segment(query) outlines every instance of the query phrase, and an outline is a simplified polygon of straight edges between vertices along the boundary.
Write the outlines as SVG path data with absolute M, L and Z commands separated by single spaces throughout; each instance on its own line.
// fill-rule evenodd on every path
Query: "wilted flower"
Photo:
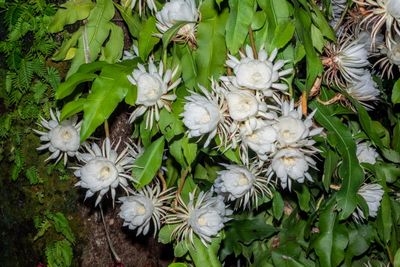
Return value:
M 189 96 L 185 97 L 186 101 L 182 115 L 183 117 L 183 122 L 188 129 L 188 133 L 189 137 L 194 137 L 203 136 L 208 134 L 204 147 L 208 146 L 212 138 L 218 133 L 223 140 L 227 139 L 229 128 L 226 124 L 224 117 L 227 108 L 222 95 L 218 93 L 218 85 L 213 82 L 212 85 L 212 93 L 208 92 L 203 86 L 199 85 L 200 90 L 202 91 L 203 95 L 194 92 Z
M 296 181 L 300 183 L 304 183 L 305 178 L 312 182 L 312 176 L 308 173 L 309 167 L 315 168 L 316 162 L 309 156 L 305 153 L 299 149 L 295 148 L 286 148 L 278 151 L 276 153 L 272 159 L 270 165 L 268 169 L 269 179 L 274 174 L 280 179 L 281 185 L 284 189 L 287 187 L 291 189 L 292 180 Z
M 176 74 L 178 69 L 177 67 L 172 71 L 169 69 L 164 72 L 163 63 L 160 61 L 158 70 L 151 58 L 148 65 L 148 72 L 143 65 L 139 63 L 131 75 L 128 75 L 128 79 L 132 84 L 137 86 L 137 93 L 136 108 L 130 116 L 129 121 L 132 123 L 149 109 L 146 120 L 146 128 L 152 128 L 154 119 L 157 121 L 159 120 L 159 109 L 164 107 L 170 112 L 170 101 L 176 100 L 176 95 L 167 93 L 179 85 L 181 78 L 179 78 L 171 84 L 172 80 Z
M 174 197 L 174 192 L 170 190 L 162 191 L 159 184 L 157 182 L 151 186 L 146 186 L 142 189 L 132 194 L 134 195 L 118 198 L 122 202 L 120 214 L 118 214 L 124 221 L 123 225 L 129 227 L 129 229 L 137 231 L 137 235 L 141 234 L 145 235 L 149 232 L 151 221 L 154 228 L 154 237 L 160 226 L 168 210 L 167 201 Z
M 231 210 L 226 209 L 225 205 L 220 197 L 212 197 L 212 192 L 201 192 L 196 199 L 194 192 L 189 193 L 189 202 L 187 205 L 179 195 L 178 202 L 178 206 L 173 209 L 171 213 L 167 214 L 166 219 L 166 224 L 178 224 L 171 235 L 180 241 L 189 239 L 193 244 L 193 234 L 196 234 L 205 245 L 211 242 L 211 238 L 217 235 L 224 226 L 224 223 L 229 220 L 227 216 L 231 214 Z
M 127 180 L 135 181 L 128 173 L 133 166 L 134 159 L 131 155 L 137 154 L 129 152 L 132 147 L 128 146 L 119 154 L 116 152 L 120 144 L 119 141 L 113 150 L 109 138 L 105 138 L 101 149 L 95 142 L 90 148 L 87 144 L 85 147 L 88 153 L 79 154 L 78 159 L 86 164 L 80 167 L 75 167 L 76 171 L 73 173 L 81 180 L 75 185 L 88 189 L 85 198 L 92 197 L 97 191 L 99 193 L 95 203 L 96 207 L 98 205 L 104 195 L 111 189 L 111 193 L 114 204 L 114 201 L 116 192 L 115 189 L 120 185 L 125 189 L 128 185 Z
M 366 70 L 362 77 L 361 75 L 360 80 L 352 82 L 346 89 L 346 90 L 352 97 L 361 102 L 366 108 L 371 109 L 372 107 L 370 104 L 364 103 L 368 101 L 373 101 L 377 100 L 380 93 L 380 92 L 377 88 L 376 89 L 377 85 L 372 78 L 371 74 Z
M 245 208 L 251 208 L 254 204 L 256 207 L 258 198 L 270 193 L 267 178 L 259 176 L 260 172 L 255 166 L 249 169 L 243 166 L 233 165 L 225 165 L 224 163 L 225 170 L 218 172 L 218 176 L 214 183 L 214 190 L 219 194 L 226 197 L 230 201 L 236 201 L 235 205 L 235 209 L 240 207 Z
M 358 194 L 363 197 L 367 204 L 369 213 L 368 216 L 372 217 L 376 217 L 380 206 L 380 202 L 384 193 L 384 191 L 381 185 L 377 184 L 365 184 L 358 189 Z M 364 219 L 366 219 L 362 210 L 358 207 L 357 207 L 356 211 L 352 214 L 357 221 Z
M 375 53 L 375 56 L 383 55 L 383 57 L 377 61 L 374 65 L 375 66 L 379 65 L 380 68 L 382 72 L 381 77 L 385 76 L 385 75 L 389 78 L 393 78 L 393 66 L 397 66 L 398 69 L 400 65 L 400 36 L 394 40 L 387 40 L 386 45 L 382 47 L 381 52 L 382 53 Z
M 54 115 L 54 112 L 50 109 L 51 120 L 47 121 L 43 118 L 41 118 L 41 126 L 48 130 L 48 132 L 39 131 L 34 129 L 34 132 L 40 135 L 40 140 L 48 143 L 37 148 L 37 150 L 43 150 L 48 149 L 52 154 L 45 161 L 55 159 L 57 163 L 63 156 L 65 166 L 67 162 L 68 156 L 72 157 L 75 156 L 80 146 L 80 132 L 81 122 L 77 123 L 78 118 L 75 116 L 68 120 L 60 121 L 60 113 L 58 110 Z
M 258 54 L 258 58 L 256 58 L 250 46 L 246 45 L 246 55 L 240 51 L 240 60 L 233 56 L 228 54 L 229 59 L 225 62 L 229 67 L 233 69 L 235 76 L 222 76 L 220 79 L 226 83 L 230 83 L 239 88 L 255 90 L 260 90 L 267 96 L 271 96 L 273 91 L 276 90 L 285 91 L 288 87 L 286 84 L 278 82 L 281 78 L 293 72 L 293 69 L 289 69 L 278 71 L 288 62 L 284 60 L 278 60 L 275 64 L 274 61 L 278 53 L 277 49 L 273 50 L 269 58 L 264 48 L 261 49 Z
M 360 163 L 364 163 L 375 164 L 377 159 L 379 155 L 376 151 L 369 143 L 365 142 L 361 143 L 359 143 L 357 144 L 356 153 L 358 160 Z
M 348 82 L 352 82 L 355 80 L 360 80 L 365 71 L 365 67 L 369 65 L 368 58 L 368 51 L 364 44 L 358 39 L 354 40 L 350 37 L 344 35 L 338 39 L 338 44 L 328 43 L 325 50 L 327 56 L 323 60 L 324 65 L 329 66 L 324 75 L 328 82 L 332 82 L 332 81 L 338 85 L 344 85 L 342 78 Z M 337 75 L 340 73 L 341 76 Z
M 188 22 L 179 29 L 176 36 L 176 40 L 188 40 L 195 43 L 195 23 L 199 18 L 199 14 L 194 0 L 172 0 L 166 3 L 162 9 L 162 10 L 156 13 L 157 22 L 156 26 L 161 33 L 165 33 L 169 29 L 179 22 Z

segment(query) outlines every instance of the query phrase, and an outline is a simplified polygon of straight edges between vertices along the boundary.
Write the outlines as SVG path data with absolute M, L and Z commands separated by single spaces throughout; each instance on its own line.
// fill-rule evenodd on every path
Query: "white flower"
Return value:
M 129 50 L 124 50 L 122 61 L 126 60 L 130 60 L 138 57 L 139 55 L 138 47 L 134 44 L 133 44 Z
M 268 160 L 268 154 L 274 152 L 276 147 L 275 143 L 277 139 L 277 133 L 275 129 L 271 126 L 266 124 L 259 124 L 256 129 L 251 132 L 241 131 L 241 139 L 244 145 L 248 147 L 252 150 L 257 153 L 258 157 L 262 160 Z
M 257 198 L 271 193 L 268 187 L 268 181 L 263 177 L 259 176 L 259 172 L 253 165 L 253 168 L 249 169 L 245 167 L 236 165 L 225 165 L 224 163 L 225 170 L 218 172 L 218 176 L 214 183 L 214 189 L 217 193 L 226 197 L 230 201 L 236 201 L 235 205 L 235 209 L 240 207 L 244 208 L 248 207 L 249 208 L 253 205 L 257 206 Z
M 203 95 L 194 92 L 189 96 L 185 97 L 186 101 L 184 107 L 184 111 L 181 115 L 183 116 L 183 122 L 188 129 L 188 133 L 189 137 L 194 137 L 203 136 L 208 134 L 204 147 L 208 146 L 212 138 L 219 132 L 220 135 L 224 141 L 226 138 L 229 127 L 225 125 L 224 114 L 226 108 L 223 97 L 221 98 L 217 91 L 219 90 L 217 85 L 213 82 L 212 85 L 212 93 L 208 92 L 203 86 L 199 85 L 200 90 L 202 91 Z
M 119 155 L 117 152 L 120 142 L 112 150 L 109 138 L 105 138 L 101 149 L 97 144 L 93 143 L 91 148 L 87 145 L 85 146 L 88 153 L 79 154 L 78 159 L 86 164 L 80 167 L 75 167 L 76 171 L 73 173 L 81 180 L 75 185 L 89 189 L 86 193 L 85 199 L 92 196 L 99 191 L 99 194 L 96 200 L 95 205 L 97 206 L 105 194 L 111 189 L 111 193 L 114 204 L 114 201 L 116 192 L 115 190 L 120 184 L 125 190 L 128 185 L 127 180 L 135 181 L 128 173 L 133 166 L 134 157 L 129 156 L 137 153 L 128 152 L 133 147 L 127 146 Z
M 393 67 L 397 66 L 398 69 L 400 65 L 400 36 L 396 36 L 395 40 L 389 39 L 386 41 L 386 45 L 383 45 L 381 49 L 381 53 L 375 53 L 376 57 L 377 56 L 383 55 L 383 57 L 377 61 L 374 65 L 374 67 L 378 64 L 382 72 L 381 77 L 385 76 L 385 73 L 388 78 L 394 78 L 393 73 Z
M 231 83 L 235 86 L 241 88 L 255 90 L 260 90 L 267 96 L 271 96 L 274 89 L 284 91 L 289 87 L 286 84 L 278 82 L 280 78 L 293 72 L 292 68 L 280 71 L 279 70 L 288 62 L 284 60 L 278 60 L 275 64 L 273 63 L 277 55 L 278 51 L 277 49 L 273 50 L 269 58 L 264 48 L 259 51 L 257 60 L 255 57 L 250 46 L 246 45 L 246 54 L 240 53 L 240 60 L 231 55 L 228 55 L 229 59 L 225 63 L 233 69 L 235 76 L 223 76 L 220 78 L 222 81 Z
M 346 89 L 347 92 L 354 98 L 359 101 L 368 109 L 372 109 L 372 106 L 364 102 L 368 101 L 373 101 L 377 100 L 380 93 L 380 92 L 377 88 L 376 89 L 377 85 L 372 78 L 371 74 L 366 70 L 364 74 L 360 77 L 360 80 L 352 82 Z
M 365 184 L 358 189 L 358 194 L 363 197 L 367 204 L 369 213 L 368 216 L 372 217 L 376 217 L 380 206 L 380 202 L 384 193 L 384 191 L 381 185 L 377 184 Z M 356 220 L 357 221 L 364 219 L 366 219 L 362 210 L 358 207 L 357 207 L 356 211 L 352 214 Z
M 232 119 L 236 121 L 243 121 L 257 114 L 259 106 L 258 102 L 255 96 L 248 92 L 241 90 L 242 91 L 236 90 L 230 92 L 226 94 L 226 98 L 229 110 L 229 114 Z
M 48 132 L 39 131 L 34 129 L 34 132 L 40 135 L 40 140 L 48 143 L 37 148 L 37 150 L 43 150 L 48 149 L 52 154 L 45 161 L 55 159 L 57 163 L 63 156 L 64 158 L 64 166 L 67 162 L 68 156 L 72 157 L 75 156 L 80 146 L 80 132 L 81 122 L 77 123 L 77 116 L 72 117 L 71 119 L 60 122 L 60 112 L 56 110 L 56 114 L 50 109 L 51 120 L 47 121 L 43 118 L 41 118 L 41 126 L 48 130 Z
M 273 126 L 277 133 L 277 140 L 281 146 L 285 146 L 289 145 L 294 146 L 311 146 L 315 143 L 313 140 L 309 140 L 306 138 L 314 136 L 322 132 L 323 128 L 317 128 L 310 130 L 313 124 L 313 120 L 312 119 L 316 111 L 316 110 L 311 113 L 303 120 L 302 117 L 302 111 L 300 106 L 296 109 L 294 106 L 294 100 L 290 101 L 283 101 L 281 108 L 282 116 L 278 118 L 276 123 Z
M 195 23 L 199 18 L 199 14 L 194 0 L 172 0 L 166 3 L 162 9 L 162 10 L 156 13 L 157 22 L 156 26 L 161 33 L 165 33 L 169 29 L 179 22 L 183 21 L 188 23 L 184 25 L 178 30 L 177 35 L 178 40 L 179 39 L 195 41 Z
M 362 142 L 364 143 L 359 143 L 357 144 L 356 153 L 358 160 L 360 163 L 364 163 L 375 164 L 377 159 L 379 155 L 374 148 L 373 148 L 366 142 Z
M 137 98 L 136 103 L 137 107 L 131 115 L 129 121 L 132 123 L 149 109 L 150 111 L 146 119 L 146 128 L 152 128 L 154 119 L 157 121 L 159 120 L 159 109 L 164 107 L 170 112 L 170 101 L 176 100 L 176 95 L 167 93 L 179 85 L 181 78 L 179 78 L 171 84 L 172 80 L 176 74 L 178 69 L 177 67 L 172 71 L 169 69 L 164 72 L 163 63 L 159 62 L 159 68 L 156 67 L 151 58 L 148 65 L 148 72 L 142 64 L 138 64 L 136 68 L 131 75 L 128 75 L 128 79 L 132 84 L 137 86 Z
M 167 204 L 168 200 L 174 197 L 174 192 L 170 190 L 162 192 L 159 184 L 156 183 L 152 186 L 147 186 L 130 196 L 118 198 L 122 202 L 120 214 L 118 214 L 124 221 L 123 226 L 128 226 L 132 230 L 137 230 L 137 235 L 141 234 L 146 235 L 148 232 L 152 222 L 154 229 L 154 237 L 161 225 L 161 222 L 164 218 L 167 212 L 168 208 Z
M 196 200 L 194 192 L 189 193 L 189 203 L 185 204 L 180 195 L 178 199 L 179 206 L 174 208 L 174 212 L 166 215 L 166 224 L 177 224 L 172 234 L 172 236 L 180 241 L 189 239 L 193 244 L 193 234 L 196 234 L 206 246 L 210 243 L 213 236 L 216 236 L 223 227 L 225 222 L 229 220 L 227 216 L 231 214 L 231 210 L 226 209 L 225 205 L 220 197 L 212 197 L 212 192 L 206 192 L 208 193 L 200 192 Z
M 268 167 L 269 179 L 273 173 L 280 179 L 282 188 L 288 187 L 290 191 L 291 187 L 292 180 L 296 181 L 303 184 L 306 177 L 310 181 L 312 181 L 312 177 L 308 172 L 309 167 L 315 168 L 316 162 L 299 149 L 293 148 L 286 148 L 281 150 L 277 151 L 272 160 L 269 169 Z
M 352 82 L 355 80 L 360 80 L 365 71 L 365 67 L 369 66 L 368 55 L 368 50 L 363 43 L 360 43 L 358 39 L 354 40 L 353 40 L 345 35 L 338 39 L 338 44 L 333 44 L 329 43 L 326 47 L 325 51 L 327 55 L 323 60 L 324 65 L 329 66 L 324 75 L 328 82 L 334 82 L 338 85 L 343 85 L 341 78 L 348 82 Z M 339 72 L 341 76 L 338 75 L 338 71 Z
M 142 7 L 144 7 L 143 3 L 142 5 L 142 0 L 136 1 L 138 0 L 121 0 L 121 5 L 125 8 L 129 8 L 132 10 L 135 8 L 136 4 L 137 3 L 138 3 L 139 13 L 140 17 L 142 13 Z M 146 3 L 148 7 L 151 11 L 157 11 L 157 9 L 154 0 L 146 0 Z

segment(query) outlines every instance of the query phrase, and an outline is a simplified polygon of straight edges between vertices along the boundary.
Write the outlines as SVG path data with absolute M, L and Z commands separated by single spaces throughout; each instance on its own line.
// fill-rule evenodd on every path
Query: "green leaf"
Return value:
M 305 267 L 305 265 L 304 265 L 295 259 L 290 256 L 282 254 L 276 251 L 274 251 L 273 250 L 272 255 L 273 262 L 275 266 L 290 267 Z
M 174 230 L 177 226 L 177 224 L 166 224 L 168 225 L 164 225 L 160 230 L 158 234 L 158 242 L 162 243 L 163 244 L 167 244 L 171 242 L 172 242 L 172 234 Z
M 62 31 L 65 25 L 72 24 L 79 20 L 82 20 L 88 17 L 90 12 L 95 4 L 90 0 L 70 0 L 58 8 L 57 12 L 54 16 L 52 21 L 49 25 L 49 32 L 54 33 Z
M 391 100 L 393 104 L 397 104 L 400 103 L 400 80 L 397 80 L 393 87 L 391 98 Z
M 91 91 L 86 100 L 84 106 L 84 116 L 81 131 L 81 140 L 84 141 L 94 132 L 96 128 L 104 122 L 110 116 L 117 106 L 124 98 L 131 87 L 131 84 L 127 78 L 127 74 L 130 70 L 120 65 L 108 65 L 103 68 L 101 73 L 95 80 L 92 85 Z
M 254 0 L 241 1 L 239 0 L 229 0 L 229 4 L 230 10 L 226 26 L 226 39 L 225 37 L 227 47 L 233 55 L 237 53 L 239 49 L 243 44 L 245 40 L 248 33 L 249 27 L 252 21 L 254 13 Z
M 102 53 L 99 59 L 99 60 L 108 62 L 109 63 L 114 63 L 121 59 L 123 50 L 124 48 L 124 34 L 122 28 L 112 23 L 109 23 L 110 27 L 110 30 L 109 41 L 107 42 L 102 50 Z
M 138 38 L 141 27 L 140 21 L 138 17 L 139 16 L 132 16 L 131 10 L 129 9 L 125 9 L 120 5 L 114 2 L 114 4 L 120 13 L 125 22 L 128 27 L 129 32 L 133 37 Z
M 45 250 L 46 257 L 48 266 L 51 267 L 67 267 L 71 266 L 73 254 L 73 249 L 72 251 L 71 243 L 66 240 L 60 240 L 62 241 L 57 241 L 51 245 L 47 246 Z
M 184 129 L 182 120 L 181 120 L 173 113 L 168 112 L 166 109 L 162 109 L 160 113 L 160 118 L 159 122 L 158 122 L 161 133 L 165 136 L 166 140 L 169 141 L 174 137 L 180 134 L 184 133 L 185 129 Z
M 224 72 L 225 56 L 220 56 L 226 54 L 224 27 L 228 14 L 226 9 L 221 15 L 203 19 L 199 24 L 197 30 L 197 38 L 198 48 L 195 52 L 195 58 L 198 72 L 197 75 L 197 83 L 207 87 L 210 85 L 210 77 L 214 77 L 216 79 Z
M 387 193 L 385 192 L 382 198 L 381 204 L 378 212 L 377 221 L 377 226 L 378 233 L 382 241 L 386 244 L 390 241 L 391 234 L 393 225 L 392 212 L 391 206 L 390 199 Z
M 306 212 L 307 212 L 310 210 L 310 206 L 311 195 L 309 190 L 308 187 L 303 184 L 301 187 L 302 188 L 296 188 L 295 191 L 299 201 L 300 209 Z
M 316 107 L 317 111 L 315 115 L 316 120 L 325 128 L 328 130 L 328 134 L 330 134 L 337 140 L 338 144 L 336 148 L 342 157 L 342 163 L 339 168 L 339 174 L 342 179 L 342 186 L 336 196 L 338 207 L 341 211 L 340 216 L 341 220 L 345 219 L 350 216 L 356 207 L 357 203 L 356 196 L 359 188 L 364 180 L 364 174 L 356 156 L 356 146 L 352 136 L 349 130 L 338 118 L 333 116 L 325 106 L 313 102 L 312 106 Z
M 163 137 L 161 137 L 155 141 L 149 146 L 145 150 L 143 154 L 135 160 L 133 169 L 132 170 L 132 176 L 136 179 L 138 183 L 136 187 L 138 189 L 150 183 L 157 173 L 161 166 L 165 141 Z
M 188 245 L 187 240 L 182 240 L 177 243 L 174 248 L 174 256 L 178 258 L 180 258 L 187 254 L 188 252 Z
M 314 47 L 315 48 L 316 48 L 319 53 L 322 53 L 325 43 L 324 37 L 323 36 L 321 32 L 317 27 L 312 24 L 311 27 L 311 33 L 312 43 Z
M 324 164 L 324 170 L 322 179 L 325 190 L 325 191 L 329 191 L 329 190 L 331 183 L 332 176 L 334 173 L 336 169 L 337 165 L 339 161 L 339 157 L 337 153 L 332 150 L 328 150 L 326 153 Z
M 150 17 L 144 24 L 141 29 L 139 33 L 139 37 L 138 44 L 139 55 L 142 60 L 146 60 L 149 54 L 150 54 L 154 47 L 160 40 L 159 38 L 152 36 L 156 33 L 158 33 L 156 26 L 156 20 L 154 17 Z
M 394 264 L 393 262 L 394 267 L 400 267 L 400 249 L 398 249 L 395 255 L 394 260 Z
M 98 0 L 95 6 L 91 11 L 89 17 L 87 18 L 88 23 L 84 25 L 83 33 L 79 40 L 78 47 L 76 54 L 71 63 L 71 66 L 67 74 L 67 78 L 76 72 L 82 64 L 87 63 L 93 62 L 97 59 L 102 47 L 105 42 L 109 37 L 110 32 L 111 28 L 109 21 L 113 18 L 115 12 L 112 0 Z
M 189 244 L 189 253 L 193 261 L 195 266 L 219 267 L 221 266 L 221 264 L 218 258 L 218 251 L 220 246 L 221 238 L 213 238 L 211 243 L 207 246 L 204 245 L 196 235 L 194 235 L 193 238 L 193 243 L 195 244 Z
M 278 49 L 283 48 L 293 37 L 295 30 L 295 26 L 292 21 L 283 21 L 279 23 L 275 29 L 274 37 L 273 38 L 271 42 L 271 46 Z
M 333 234 L 336 217 L 336 213 L 334 210 L 334 203 L 333 203 L 327 207 L 322 211 L 320 215 L 319 226 L 319 234 L 316 240 L 314 241 L 313 246 L 319 259 L 321 266 L 329 267 L 332 266 L 332 256 L 333 238 Z
M 71 37 L 63 42 L 63 43 L 56 53 L 53 55 L 52 60 L 57 61 L 65 60 L 65 58 L 69 50 L 76 45 L 83 31 L 83 30 L 82 26 L 78 31 L 74 32 Z
M 193 143 L 189 143 L 189 139 L 186 136 L 181 139 L 174 141 L 170 146 L 170 152 L 171 154 L 183 168 L 185 168 L 191 165 L 195 159 L 197 155 L 197 145 Z
M 61 83 L 57 90 L 55 94 L 55 98 L 58 99 L 62 99 L 68 96 L 72 93 L 73 93 L 76 87 L 80 84 L 84 82 L 93 81 L 98 75 L 91 73 L 75 73 L 70 77 L 63 83 Z
M 281 195 L 278 191 L 275 191 L 273 197 L 273 210 L 274 218 L 278 220 L 282 217 L 283 212 L 284 208 L 284 202 Z
M 64 105 L 61 111 L 61 114 L 60 119 L 63 120 L 72 116 L 82 111 L 84 107 L 85 99 L 78 99 L 67 103 L 67 104 Z
M 169 267 L 187 267 L 187 264 L 183 263 L 172 263 L 167 266 Z

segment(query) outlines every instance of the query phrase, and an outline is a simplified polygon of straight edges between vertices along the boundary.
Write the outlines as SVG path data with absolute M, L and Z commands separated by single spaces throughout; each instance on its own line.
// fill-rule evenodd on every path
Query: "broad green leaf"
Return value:
M 400 80 L 397 80 L 393 87 L 391 98 L 391 100 L 393 104 L 397 104 L 400 103 Z
M 81 141 L 86 140 L 96 129 L 99 126 L 110 116 L 117 106 L 125 97 L 128 91 L 131 87 L 131 84 L 127 78 L 127 73 L 130 73 L 130 69 L 120 65 L 115 64 L 113 65 L 108 65 L 103 68 L 100 74 L 94 81 L 92 84 L 91 91 L 87 97 L 84 106 L 84 116 L 80 134 L 81 136 Z
M 339 167 L 339 175 L 342 179 L 342 186 L 336 196 L 338 207 L 341 211 L 340 215 L 340 219 L 346 219 L 353 212 L 357 205 L 356 196 L 359 188 L 364 180 L 364 174 L 356 156 L 356 146 L 352 136 L 349 130 L 338 118 L 333 116 L 326 107 L 320 104 L 315 103 L 311 106 L 317 107 L 317 111 L 315 115 L 316 120 L 325 128 L 328 130 L 328 134 L 331 134 L 337 140 L 338 144 L 336 148 L 342 157 L 342 163 Z
M 400 249 L 398 249 L 394 257 L 394 264 L 393 262 L 394 267 L 400 267 Z
M 193 90 L 193 89 L 196 84 L 197 73 L 197 69 L 196 62 L 195 62 L 193 54 L 188 45 L 179 45 L 181 46 L 177 46 L 180 54 L 180 62 L 182 70 L 182 77 L 186 88 Z
M 295 11 L 296 23 L 296 32 L 300 42 L 304 45 L 306 56 L 307 77 L 306 82 L 306 90 L 310 90 L 315 80 L 323 71 L 323 67 L 319 56 L 315 50 L 313 44 L 311 34 L 311 19 L 308 13 L 301 8 L 300 8 Z
M 76 99 L 64 105 L 61 111 L 61 114 L 60 119 L 63 120 L 72 116 L 82 111 L 84 107 L 85 99 Z
M 274 266 L 285 267 L 307 267 L 295 259 L 290 256 L 282 254 L 276 251 L 272 251 L 272 258 L 274 265 Z
M 218 267 L 222 266 L 218 258 L 218 251 L 220 246 L 221 238 L 213 238 L 211 243 L 207 246 L 204 245 L 196 235 L 193 236 L 193 241 L 194 245 L 189 244 L 189 253 L 193 261 L 195 266 L 196 266 Z
M 185 135 L 182 139 L 174 141 L 170 146 L 170 151 L 171 155 L 175 158 L 180 165 L 185 168 L 191 165 L 195 159 L 197 155 L 197 145 L 193 143 L 189 143 L 189 139 Z
M 316 240 L 314 241 L 313 246 L 319 259 L 321 266 L 329 267 L 332 266 L 332 257 L 333 237 L 334 227 L 336 219 L 336 213 L 334 210 L 334 203 L 332 203 L 321 212 L 318 227 L 319 225 L 319 234 Z
M 172 242 L 172 234 L 174 230 L 177 226 L 176 224 L 166 224 L 168 225 L 164 225 L 160 230 L 158 234 L 158 242 L 162 243 L 163 244 L 167 244 L 171 242 Z
M 318 6 L 313 3 L 311 3 L 313 7 L 312 17 L 313 23 L 320 31 L 323 35 L 332 41 L 334 41 L 336 40 L 336 36 L 334 31 L 330 25 L 329 24 L 326 18 L 322 12 L 320 10 Z
M 334 228 L 333 236 L 332 253 L 332 266 L 336 267 L 340 265 L 341 264 L 345 257 L 345 250 L 348 244 L 348 235 L 347 230 L 345 226 L 341 224 L 336 224 Z
M 54 15 L 53 20 L 50 24 L 49 29 L 49 33 L 54 33 L 59 32 L 63 30 L 64 26 L 75 23 L 76 21 L 84 19 L 88 17 L 90 12 L 95 4 L 90 0 L 70 0 L 65 3 L 61 5 L 56 14 Z
M 284 47 L 293 37 L 295 29 L 295 27 L 292 21 L 283 21 L 279 23 L 275 29 L 275 31 L 274 36 L 271 42 L 271 44 L 273 48 L 277 48 L 279 49 Z
M 385 192 L 382 198 L 380 207 L 378 212 L 377 221 L 377 230 L 380 237 L 382 241 L 386 244 L 390 241 L 393 224 L 392 213 L 390 199 L 387 193 Z
M 84 82 L 93 81 L 96 77 L 97 79 L 98 75 L 91 73 L 75 73 L 70 77 L 63 83 L 61 83 L 55 93 L 55 98 L 58 99 L 62 99 L 68 96 L 72 93 L 73 93 L 76 87 L 80 84 Z
M 284 202 L 281 195 L 278 191 L 275 191 L 273 197 L 273 209 L 274 219 L 275 217 L 278 221 L 282 216 L 284 208 Z
M 226 44 L 231 54 L 235 55 L 238 51 L 240 47 L 242 47 L 248 33 L 249 27 L 252 21 L 254 13 L 254 0 L 240 1 L 242 0 L 229 0 L 229 4 L 230 10 L 226 26 Z
M 184 133 L 185 130 L 183 124 L 182 120 L 173 113 L 168 112 L 166 109 L 162 109 L 160 113 L 160 119 L 158 123 L 161 132 L 165 137 L 167 141 L 169 141 L 174 137 L 177 135 Z
M 136 186 L 137 189 L 141 188 L 146 185 L 150 183 L 153 179 L 161 166 L 165 141 L 163 137 L 161 137 L 155 141 L 149 146 L 145 150 L 141 156 L 135 160 L 133 169 L 132 170 L 132 176 L 136 179 L 138 183 Z
M 299 201 L 300 209 L 306 212 L 308 212 L 310 209 L 310 203 L 311 195 L 309 190 L 307 186 L 303 185 L 302 186 L 295 189 L 295 191 Z
M 323 36 L 320 30 L 313 24 L 311 26 L 311 33 L 312 43 L 315 49 L 321 54 L 325 45 L 325 41 Z
M 112 23 L 109 23 L 110 27 L 110 33 L 109 40 L 105 45 L 102 51 L 101 55 L 99 59 L 101 61 L 105 61 L 109 63 L 114 63 L 121 59 L 123 50 L 124 48 L 124 34 L 122 28 Z
M 149 55 L 153 49 L 154 47 L 160 40 L 159 38 L 152 36 L 156 33 L 158 33 L 158 31 L 156 27 L 156 20 L 154 17 L 150 17 L 144 24 L 141 29 L 139 33 L 139 37 L 138 44 L 139 55 L 142 60 L 146 60 Z
M 178 258 L 180 258 L 184 256 L 184 255 L 188 253 L 188 241 L 186 240 L 182 240 L 177 243 L 174 248 L 174 256 Z
M 57 61 L 65 60 L 66 57 L 69 50 L 77 44 L 78 40 L 82 34 L 83 30 L 82 26 L 78 31 L 74 32 L 70 38 L 66 40 L 65 39 L 63 43 L 61 46 L 54 55 L 53 54 L 52 60 Z
M 129 9 L 125 9 L 120 5 L 114 2 L 114 4 L 120 13 L 125 22 L 128 27 L 129 32 L 133 37 L 138 38 L 141 27 L 141 25 L 138 16 L 133 16 L 131 10 Z
M 333 175 L 335 171 L 340 158 L 339 157 L 337 153 L 331 150 L 327 150 L 324 162 L 324 170 L 322 179 L 325 190 L 326 191 L 328 192 L 331 184 L 332 175 Z
M 87 20 L 89 22 L 83 26 L 83 31 L 82 35 L 79 40 L 78 47 L 76 54 L 74 58 L 71 63 L 71 66 L 67 74 L 67 78 L 74 74 L 82 64 L 87 63 L 93 62 L 97 59 L 103 45 L 108 38 L 111 30 L 109 21 L 113 18 L 114 14 L 114 9 L 112 0 L 98 0 L 95 6 L 91 11 L 89 16 Z
M 385 180 L 389 183 L 394 183 L 400 176 L 400 167 L 396 164 L 381 162 L 376 162 L 375 167 L 376 176 L 378 179 Z
M 199 24 L 197 30 L 197 38 L 198 48 L 195 52 L 195 59 L 198 71 L 197 76 L 197 82 L 207 88 L 210 84 L 210 77 L 214 77 L 216 79 L 224 72 L 225 56 L 220 55 L 226 55 L 224 28 L 228 14 L 227 9 L 220 15 L 216 15 L 211 18 L 203 19 Z
M 258 11 L 254 13 L 253 19 L 251 23 L 251 27 L 253 31 L 255 31 L 259 30 L 265 25 L 266 21 L 266 13 L 263 11 Z

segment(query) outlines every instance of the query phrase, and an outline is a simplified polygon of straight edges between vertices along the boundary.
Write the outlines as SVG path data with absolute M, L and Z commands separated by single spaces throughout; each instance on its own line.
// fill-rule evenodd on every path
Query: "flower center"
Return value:
M 283 157 L 282 159 L 284 164 L 287 166 L 294 166 L 296 163 L 296 157 Z
M 207 123 L 211 120 L 211 116 L 210 116 L 209 112 L 205 112 L 200 118 L 199 122 L 203 124 L 206 123 Z
M 203 216 L 200 216 L 197 221 L 198 225 L 203 226 L 205 226 L 207 223 L 206 217 L 205 219 Z
M 255 72 L 252 74 L 252 78 L 254 82 L 257 82 L 261 80 L 262 78 L 262 74 L 259 72 Z
M 139 207 L 137 209 L 137 213 L 140 215 L 144 215 L 146 213 L 146 209 L 145 208 L 143 205 L 139 205 Z
M 100 172 L 100 180 L 107 180 L 107 179 L 110 174 L 111 170 L 109 166 L 106 166 L 102 167 L 102 168 Z
M 240 175 L 240 176 L 236 183 L 236 185 L 240 186 L 247 185 L 249 184 L 249 180 L 248 179 L 245 175 L 241 174 Z
M 67 130 L 63 132 L 65 133 L 62 134 L 62 138 L 66 141 L 68 141 L 72 138 L 72 134 Z

